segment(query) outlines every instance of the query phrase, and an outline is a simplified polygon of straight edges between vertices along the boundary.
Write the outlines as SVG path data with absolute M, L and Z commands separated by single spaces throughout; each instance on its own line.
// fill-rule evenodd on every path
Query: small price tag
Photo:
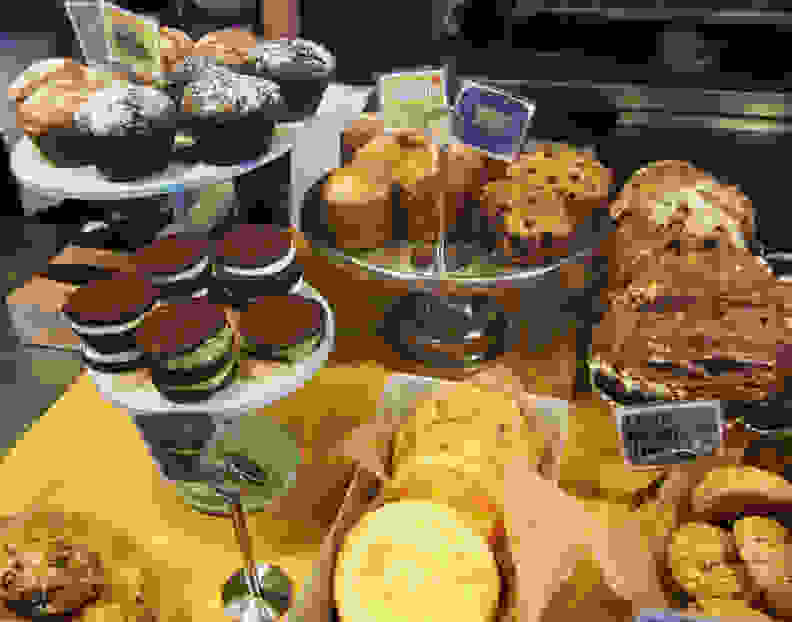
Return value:
M 104 33 L 107 43 L 109 54 L 109 59 L 139 73 L 157 75 L 161 74 L 161 67 L 159 22 L 154 18 L 133 13 L 110 3 L 99 0 L 103 6 L 104 26 Z
M 496 159 L 512 161 L 520 150 L 535 113 L 535 104 L 494 88 L 466 80 L 457 97 L 452 116 L 452 134 L 458 140 Z
M 431 130 L 449 116 L 449 105 L 447 91 L 447 80 L 445 68 L 428 70 L 401 72 L 382 75 L 378 78 L 378 86 L 381 113 L 387 129 L 400 129 Z
M 691 401 L 687 402 L 667 402 L 637 407 L 621 408 L 616 411 L 617 425 L 622 441 L 624 457 L 629 465 L 638 468 L 650 468 L 681 463 L 712 453 L 719 448 L 723 440 L 724 426 L 721 401 Z
M 638 615 L 634 618 L 634 622 L 718 622 L 717 618 L 709 617 L 691 613 L 669 610 L 641 610 Z

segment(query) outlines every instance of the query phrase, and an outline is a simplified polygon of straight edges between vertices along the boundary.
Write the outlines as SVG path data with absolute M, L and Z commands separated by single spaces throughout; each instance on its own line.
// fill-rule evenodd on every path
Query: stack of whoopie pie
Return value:
M 322 305 L 317 301 L 297 295 L 263 297 L 251 305 L 239 315 L 239 328 L 240 348 L 244 354 L 254 359 L 293 362 L 308 356 L 317 349 L 324 335 L 325 314 Z
M 71 324 L 74 331 L 81 339 L 83 358 L 87 366 L 100 372 L 113 373 L 137 369 L 143 366 L 145 357 L 137 345 L 135 335 L 146 314 L 152 310 L 158 295 L 157 291 L 149 281 L 132 274 L 124 274 L 105 280 L 97 280 L 80 288 L 70 295 L 62 311 Z
M 228 303 L 238 309 L 244 308 L 247 304 L 260 296 L 284 295 L 296 292 L 302 284 L 302 267 L 295 261 L 296 249 L 291 233 L 270 225 L 256 224 L 240 224 L 232 228 L 216 243 L 213 276 L 216 302 Z
M 208 295 L 211 276 L 210 255 L 210 242 L 206 237 L 189 233 L 167 235 L 135 253 L 133 260 L 138 271 L 146 275 L 159 290 L 161 302 L 184 297 L 200 298 Z
M 222 307 L 200 299 L 186 302 L 162 305 L 145 318 L 136 336 L 138 347 L 147 354 L 151 369 L 151 378 L 154 385 L 168 400 L 178 403 L 189 403 L 203 401 L 229 385 L 235 376 L 237 364 L 233 351 L 233 333 Z

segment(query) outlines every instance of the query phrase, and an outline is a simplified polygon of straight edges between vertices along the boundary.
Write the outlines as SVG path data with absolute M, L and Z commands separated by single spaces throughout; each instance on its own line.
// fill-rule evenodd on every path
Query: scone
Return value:
M 338 169 L 329 175 L 321 190 L 325 214 L 326 226 L 334 236 L 336 247 L 342 249 L 360 249 L 377 248 L 392 239 L 392 194 L 390 181 L 378 178 L 365 168 L 358 166 L 349 166 Z
M 609 286 L 612 290 L 622 288 L 643 269 L 654 261 L 657 255 L 670 249 L 681 255 L 693 250 L 711 250 L 721 244 L 747 250 L 755 232 L 754 211 L 749 200 L 735 187 L 721 185 L 711 176 L 696 169 L 690 163 L 675 161 L 659 161 L 639 170 L 630 178 L 617 199 L 610 207 L 611 215 L 618 227 L 606 244 L 610 267 Z
M 728 532 L 709 524 L 692 522 L 683 525 L 673 533 L 667 552 L 670 570 L 675 581 L 689 594 L 697 599 L 739 599 L 743 597 L 744 587 L 740 579 L 735 547 Z

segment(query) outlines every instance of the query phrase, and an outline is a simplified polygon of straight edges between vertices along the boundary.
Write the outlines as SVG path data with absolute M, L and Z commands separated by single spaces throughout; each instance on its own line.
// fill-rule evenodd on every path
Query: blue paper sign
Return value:
M 641 610 L 638 615 L 634 618 L 634 622 L 718 622 L 717 618 L 701 616 L 684 612 L 669 610 Z
M 511 161 L 519 153 L 535 112 L 535 104 L 494 88 L 468 81 L 463 84 L 455 104 L 452 125 L 452 133 L 457 140 L 487 154 L 492 158 Z

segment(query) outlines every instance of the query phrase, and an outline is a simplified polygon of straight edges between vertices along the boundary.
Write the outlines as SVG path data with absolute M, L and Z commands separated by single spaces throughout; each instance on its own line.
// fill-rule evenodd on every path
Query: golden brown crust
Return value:
M 30 68 L 26 69 L 14 82 L 8 89 L 8 98 L 19 104 L 42 86 L 52 81 L 63 79 L 70 80 L 82 80 L 85 76 L 88 68 L 69 58 L 59 59 L 53 63 L 49 63 L 39 71 L 34 71 Z
M 200 39 L 193 48 L 193 54 L 213 57 L 225 64 L 242 64 L 247 61 L 249 50 L 255 47 L 257 43 L 254 35 L 248 31 L 236 27 L 222 31 L 218 31 L 209 33 Z

